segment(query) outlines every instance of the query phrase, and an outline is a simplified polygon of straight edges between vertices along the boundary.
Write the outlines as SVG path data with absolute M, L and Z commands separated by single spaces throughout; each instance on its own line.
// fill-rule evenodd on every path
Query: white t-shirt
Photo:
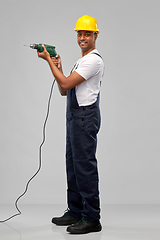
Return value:
M 76 95 L 79 106 L 85 106 L 93 104 L 97 100 L 98 94 L 100 90 L 100 83 L 103 75 L 104 69 L 104 64 L 102 58 L 96 54 L 95 53 L 99 54 L 97 50 L 95 49 L 94 49 L 86 55 L 79 59 L 76 63 L 74 67 L 73 71 L 75 71 L 85 79 L 85 81 L 80 84 L 75 88 L 76 92 Z

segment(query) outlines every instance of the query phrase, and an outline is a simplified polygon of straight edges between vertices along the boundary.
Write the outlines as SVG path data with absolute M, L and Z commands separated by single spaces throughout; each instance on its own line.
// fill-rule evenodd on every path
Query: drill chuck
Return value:
M 30 44 L 30 48 L 34 49 L 38 49 L 38 44 Z

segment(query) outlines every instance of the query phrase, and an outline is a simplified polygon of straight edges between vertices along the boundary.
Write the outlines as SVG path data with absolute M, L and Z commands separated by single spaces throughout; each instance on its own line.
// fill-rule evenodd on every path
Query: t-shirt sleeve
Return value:
M 78 67 L 75 71 L 80 75 L 86 80 L 87 80 L 98 72 L 99 68 L 99 66 L 97 56 L 90 56 L 90 57 L 85 59 L 85 57 L 80 63 L 78 66 Z

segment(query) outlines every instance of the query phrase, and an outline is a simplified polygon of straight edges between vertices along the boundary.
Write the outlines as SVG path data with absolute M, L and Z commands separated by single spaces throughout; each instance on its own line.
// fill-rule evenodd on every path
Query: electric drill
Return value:
M 57 54 L 55 50 L 55 46 L 48 45 L 44 44 L 44 46 L 45 46 L 47 51 L 51 56 L 55 57 Z M 37 49 L 39 52 L 43 52 L 43 49 L 42 44 L 30 44 L 29 47 L 33 49 Z M 25 45 L 23 46 L 27 46 L 29 45 Z

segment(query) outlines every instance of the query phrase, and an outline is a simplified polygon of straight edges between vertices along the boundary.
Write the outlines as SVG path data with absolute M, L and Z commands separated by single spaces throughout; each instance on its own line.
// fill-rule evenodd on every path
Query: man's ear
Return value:
M 98 37 L 98 34 L 96 33 L 94 33 L 95 37 L 94 35 L 95 39 L 95 42 Z

